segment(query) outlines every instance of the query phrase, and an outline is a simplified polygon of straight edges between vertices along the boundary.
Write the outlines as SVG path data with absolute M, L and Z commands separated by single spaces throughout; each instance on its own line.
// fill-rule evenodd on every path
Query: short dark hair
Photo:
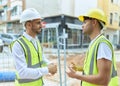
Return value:
M 95 18 L 86 17 L 85 15 L 84 20 L 91 20 Z

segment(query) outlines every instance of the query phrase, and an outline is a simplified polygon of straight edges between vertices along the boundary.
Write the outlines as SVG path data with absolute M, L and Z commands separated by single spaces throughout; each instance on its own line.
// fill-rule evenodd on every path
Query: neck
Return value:
M 96 32 L 98 31 L 95 32 L 89 36 L 92 41 L 95 37 L 96 38 L 100 33 L 101 35 L 100 31 Z
M 27 34 L 34 38 L 36 37 L 36 34 L 26 31 Z

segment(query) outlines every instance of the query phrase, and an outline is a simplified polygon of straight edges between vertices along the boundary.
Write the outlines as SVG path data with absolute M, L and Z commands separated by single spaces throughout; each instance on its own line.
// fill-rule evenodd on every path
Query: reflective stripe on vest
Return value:
M 93 51 L 92 58 L 90 62 L 90 68 L 89 73 L 90 75 L 94 73 L 93 72 L 94 60 L 95 52 L 96 46 L 95 46 Z
M 112 73 L 111 77 L 113 78 L 113 77 L 117 76 L 117 71 L 115 69 L 114 65 L 112 65 Z
M 22 83 L 20 84 L 25 83 L 31 82 L 41 79 L 41 77 L 37 79 L 17 79 L 19 83 Z
M 44 64 L 44 62 L 43 61 L 39 61 L 39 63 L 37 63 L 38 64 L 32 65 L 32 62 L 31 61 L 32 61 L 32 58 L 31 57 L 33 57 L 31 56 L 30 49 L 22 37 L 19 40 L 17 40 L 21 46 L 23 47 L 23 45 L 24 45 L 25 48 L 27 53 L 27 55 L 24 56 L 27 56 L 28 55 L 28 62 L 27 62 L 27 66 L 28 68 L 38 68 L 38 67 L 41 67 L 43 63 Z M 42 77 L 38 78 L 38 79 L 19 79 L 16 77 L 17 80 L 18 80 L 18 82 L 22 84 L 22 83 L 29 83 L 29 82 L 32 82 L 41 79 L 42 80 Z M 23 49 L 25 53 L 24 47 Z M 40 57 L 38 57 L 40 59 Z M 20 41 L 22 41 L 20 42 Z M 21 43 L 22 42 L 22 44 Z M 22 45 L 22 44 L 24 44 Z M 26 54 L 26 53 L 25 54 Z M 38 53 L 39 54 L 39 53 Z
M 23 39 L 23 38 L 18 39 L 22 42 L 25 47 L 27 51 L 28 57 L 28 61 L 27 66 L 30 67 L 31 67 L 31 55 L 30 50 L 28 46 Z M 20 43 L 20 42 L 19 41 L 19 43 Z M 24 49 L 24 48 L 23 47 L 23 49 Z

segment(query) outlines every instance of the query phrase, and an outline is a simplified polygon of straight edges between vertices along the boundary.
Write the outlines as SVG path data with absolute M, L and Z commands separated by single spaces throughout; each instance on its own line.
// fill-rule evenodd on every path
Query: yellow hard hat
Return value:
M 88 11 L 88 13 L 84 15 L 81 15 L 77 18 L 79 18 L 79 20 L 83 22 L 84 21 L 84 17 L 94 18 L 101 21 L 105 23 L 106 26 L 107 22 L 107 17 L 103 11 L 99 9 L 95 8 L 97 9 L 92 9 Z

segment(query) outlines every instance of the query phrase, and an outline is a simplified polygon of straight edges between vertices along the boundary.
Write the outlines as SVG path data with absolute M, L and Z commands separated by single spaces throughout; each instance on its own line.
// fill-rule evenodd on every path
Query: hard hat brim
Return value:
M 78 19 L 82 22 L 84 22 L 84 18 L 86 17 L 90 17 L 86 15 L 83 16 L 83 15 L 79 16 Z
M 79 16 L 78 18 L 82 23 L 84 20 L 84 16 Z

